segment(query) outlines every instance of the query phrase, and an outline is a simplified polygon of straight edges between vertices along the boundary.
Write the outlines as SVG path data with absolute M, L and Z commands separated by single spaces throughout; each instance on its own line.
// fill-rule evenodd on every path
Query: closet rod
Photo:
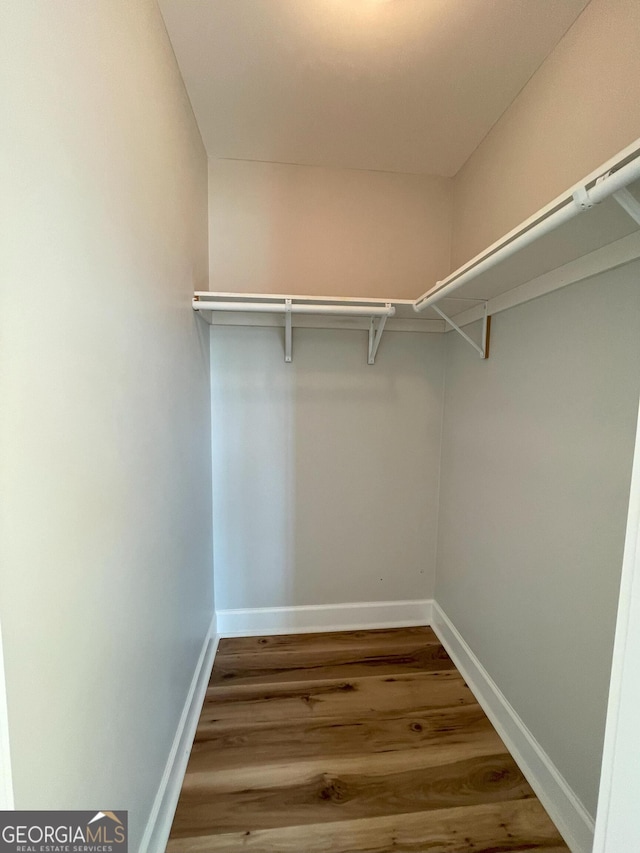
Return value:
M 383 306 L 377 305 L 334 305 L 300 304 L 292 303 L 289 307 L 285 303 L 235 302 L 222 302 L 193 299 L 193 310 L 204 310 L 234 312 L 274 313 L 311 314 L 375 317 L 392 317 L 395 313 L 395 307 L 389 304 Z
M 460 287 L 555 229 L 640 178 L 640 157 L 637 157 L 615 171 L 605 173 L 589 188 L 585 185 L 579 186 L 573 193 L 571 200 L 507 242 L 473 266 L 462 272 L 455 272 L 435 285 L 414 303 L 414 311 L 420 312 L 455 291 Z

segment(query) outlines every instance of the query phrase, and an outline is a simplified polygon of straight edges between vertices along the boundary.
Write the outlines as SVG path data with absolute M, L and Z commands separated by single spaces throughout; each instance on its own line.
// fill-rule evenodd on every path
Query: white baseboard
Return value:
M 171 748 L 139 849 L 139 853 L 164 853 L 169 835 L 196 730 L 197 725 L 219 639 L 217 633 L 216 616 L 214 616 L 204 641 L 179 721 Z
M 242 635 L 249 636 L 283 633 L 304 633 L 318 631 L 328 631 L 417 626 L 431 624 L 432 600 L 425 599 L 378 602 L 358 602 L 342 604 L 316 605 L 227 610 L 217 611 L 217 629 L 221 637 Z
M 549 757 L 502 693 L 464 639 L 438 604 L 434 601 L 431 625 L 479 702 L 573 853 L 591 853 L 594 833 L 594 821 Z

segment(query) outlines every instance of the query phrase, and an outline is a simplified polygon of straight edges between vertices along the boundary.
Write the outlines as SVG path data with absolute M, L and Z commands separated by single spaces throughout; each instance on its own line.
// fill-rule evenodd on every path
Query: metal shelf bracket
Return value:
M 640 201 L 630 192 L 628 188 L 625 187 L 613 193 L 613 197 L 618 203 L 634 220 L 640 226 Z
M 292 300 L 288 298 L 285 301 L 285 363 L 292 363 Z
M 488 314 L 488 304 L 485 300 L 483 308 L 482 329 L 482 339 L 481 344 L 476 343 L 469 335 L 439 308 L 435 303 L 430 306 L 465 340 L 477 351 L 482 359 L 487 359 L 489 352 L 488 348 L 489 342 L 490 317 Z
M 585 186 L 580 186 L 572 194 L 573 201 L 577 209 L 582 212 L 589 210 L 594 206 L 594 203 L 590 196 L 589 192 Z
M 369 328 L 368 355 L 368 365 L 374 365 L 375 359 L 388 316 L 386 314 L 378 318 L 378 323 L 376 328 L 376 318 L 371 316 Z M 391 309 L 391 303 L 386 303 L 385 306 L 390 312 Z

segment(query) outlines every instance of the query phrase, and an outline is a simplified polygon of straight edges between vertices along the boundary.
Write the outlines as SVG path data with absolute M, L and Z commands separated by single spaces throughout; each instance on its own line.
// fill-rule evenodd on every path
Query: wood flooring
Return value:
M 220 642 L 167 848 L 168 853 L 441 853 L 568 853 L 568 849 L 474 697 L 430 627 L 227 639 Z

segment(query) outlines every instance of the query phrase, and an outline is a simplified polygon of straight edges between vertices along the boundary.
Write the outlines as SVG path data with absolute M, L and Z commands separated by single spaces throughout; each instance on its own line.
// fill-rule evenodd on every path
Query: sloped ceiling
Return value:
M 588 0 L 160 0 L 160 5 L 209 155 L 215 157 L 452 176 L 456 173 L 585 7 Z

